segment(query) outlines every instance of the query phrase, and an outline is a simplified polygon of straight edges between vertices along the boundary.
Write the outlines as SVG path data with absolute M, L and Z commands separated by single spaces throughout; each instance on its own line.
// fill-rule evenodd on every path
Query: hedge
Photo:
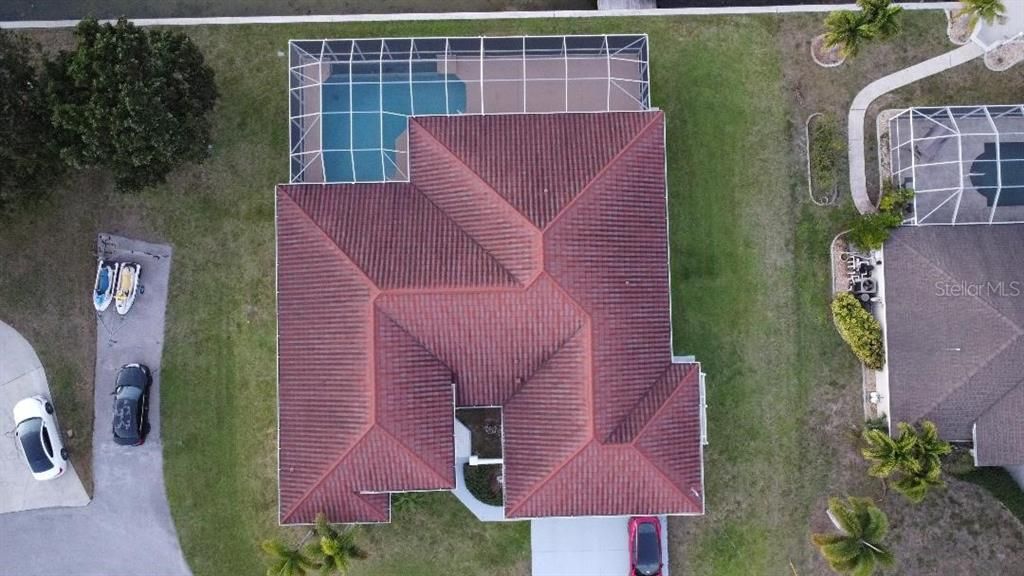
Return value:
M 840 334 L 854 353 L 868 368 L 881 369 L 885 364 L 884 346 L 881 325 L 861 304 L 851 292 L 845 292 L 836 296 L 831 305 L 834 321 Z

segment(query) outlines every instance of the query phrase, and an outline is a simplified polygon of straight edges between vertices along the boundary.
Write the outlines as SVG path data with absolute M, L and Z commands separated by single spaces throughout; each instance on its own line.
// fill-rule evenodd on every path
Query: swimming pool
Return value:
M 372 70 L 361 70 L 356 66 L 336 67 L 321 89 L 323 158 L 326 181 L 333 182 L 381 181 L 395 179 L 399 161 L 396 152 L 396 139 L 407 130 L 407 118 L 411 115 L 463 114 L 466 106 L 466 85 L 452 74 L 445 75 L 436 72 L 436 63 L 414 63 L 411 70 L 405 62 L 403 72 L 380 72 L 375 63 Z

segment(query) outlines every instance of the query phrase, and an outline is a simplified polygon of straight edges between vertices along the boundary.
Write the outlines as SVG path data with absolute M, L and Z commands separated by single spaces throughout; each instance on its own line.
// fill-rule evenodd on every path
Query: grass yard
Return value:
M 287 178 L 286 42 L 290 38 L 618 32 L 646 32 L 650 35 L 652 101 L 667 113 L 674 327 L 677 352 L 698 355 L 708 373 L 709 437 L 706 459 L 707 517 L 671 520 L 670 543 L 673 573 L 729 575 L 822 574 L 827 570 L 808 540 L 811 531 L 825 529 L 824 499 L 845 493 L 883 495 L 866 477 L 851 436 L 861 418 L 859 369 L 833 329 L 828 314 L 828 242 L 852 214 L 844 186 L 839 207 L 819 208 L 807 202 L 800 137 L 809 111 L 833 111 L 840 119 L 857 88 L 879 75 L 946 49 L 941 15 L 908 13 L 908 33 L 894 44 L 868 47 L 854 64 L 830 71 L 815 69 L 805 47 L 819 27 L 820 16 L 553 20 L 189 28 L 216 71 L 222 98 L 216 114 L 213 155 L 205 165 L 180 170 L 168 184 L 135 196 L 112 196 L 107 178 L 86 172 L 1 233 L 0 314 L 39 346 L 46 367 L 89 386 L 94 335 L 87 296 L 92 280 L 91 248 L 97 230 L 121 232 L 172 242 L 176 251 L 172 272 L 162 388 L 166 479 L 174 518 L 187 559 L 196 575 L 262 573 L 257 541 L 277 533 L 273 185 Z M 432 494 L 403 500 L 391 525 L 367 527 L 364 542 L 372 557 L 354 567 L 352 575 L 528 574 L 530 529 L 526 523 L 480 524 L 448 494 Z M 888 495 L 882 505 L 891 512 L 901 574 L 928 574 L 932 564 L 961 559 L 1000 574 L 1018 568 L 1024 529 L 982 489 L 957 481 L 939 498 L 912 509 Z M 59 280 L 46 290 L 33 268 L 41 254 L 61 264 Z M 993 98 L 1013 83 L 984 73 Z M 65 41 L 65 34 L 37 34 L 49 46 Z M 25 286 L 46 292 L 36 299 Z

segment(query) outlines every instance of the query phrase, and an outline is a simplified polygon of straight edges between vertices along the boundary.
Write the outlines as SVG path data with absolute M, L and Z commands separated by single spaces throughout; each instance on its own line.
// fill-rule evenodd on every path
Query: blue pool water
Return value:
M 466 86 L 455 76 L 423 71 L 417 72 L 409 72 L 350 74 L 348 70 L 335 71 L 322 87 L 322 108 L 323 156 L 327 182 L 380 181 L 394 178 L 397 160 L 394 155 L 395 139 L 407 130 L 407 116 L 414 115 L 458 114 L 464 112 L 466 104 Z

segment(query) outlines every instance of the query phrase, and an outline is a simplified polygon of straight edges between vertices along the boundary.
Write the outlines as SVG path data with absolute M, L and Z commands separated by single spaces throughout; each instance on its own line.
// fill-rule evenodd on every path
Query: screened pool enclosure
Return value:
M 1016 223 L 1024 222 L 1024 105 L 994 105 L 916 108 L 904 110 L 889 120 L 890 162 L 893 183 L 915 189 L 914 208 L 908 223 L 916 225 L 941 224 Z
M 647 41 L 646 35 L 603 35 L 595 36 L 431 38 L 328 40 L 294 40 L 289 45 L 290 127 L 290 182 L 372 182 L 409 180 L 406 135 L 408 116 L 431 115 L 638 111 L 650 108 Z

